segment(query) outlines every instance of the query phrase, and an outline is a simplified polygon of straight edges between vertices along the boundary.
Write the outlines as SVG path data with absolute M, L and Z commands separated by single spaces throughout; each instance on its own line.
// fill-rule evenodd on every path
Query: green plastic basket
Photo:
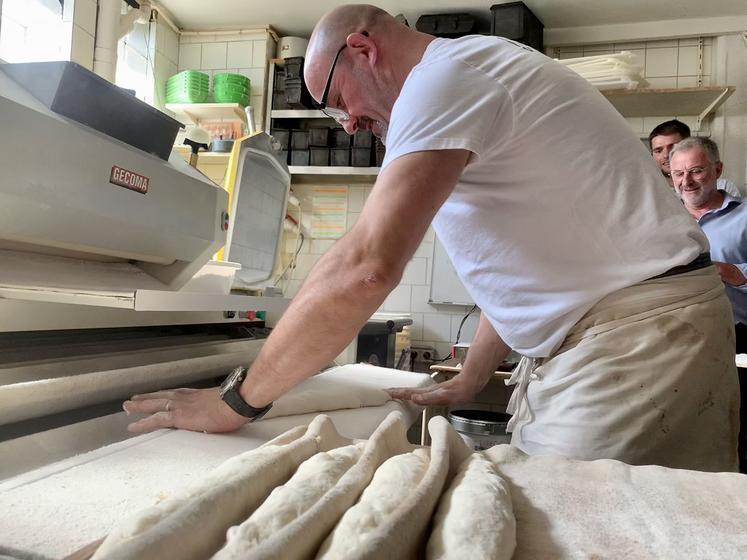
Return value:
M 170 77 L 166 83 L 166 103 L 202 103 L 208 100 L 209 94 L 209 76 L 204 73 L 192 70 L 187 70 Z
M 213 85 L 224 84 L 234 84 L 249 87 L 250 82 L 249 78 L 245 76 L 240 74 L 230 73 L 218 73 L 213 76 Z

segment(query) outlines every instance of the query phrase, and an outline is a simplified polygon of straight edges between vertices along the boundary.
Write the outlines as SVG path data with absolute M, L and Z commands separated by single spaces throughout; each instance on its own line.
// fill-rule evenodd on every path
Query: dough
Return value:
M 516 544 L 516 521 L 513 514 L 511 498 L 507 484 L 496 472 L 493 464 L 480 453 L 474 453 L 463 462 L 451 484 L 441 498 L 434 520 L 434 526 L 427 545 L 426 556 L 427 560 L 460 560 L 466 558 L 473 560 L 511 560 Z
M 230 459 L 206 476 L 202 482 L 183 494 L 152 507 L 126 521 L 108 536 L 93 558 L 152 560 L 167 558 L 172 559 L 204 559 L 217 551 L 224 543 L 227 529 L 247 518 L 265 499 L 274 488 L 288 480 L 301 462 L 320 451 L 336 448 L 351 442 L 338 435 L 328 416 L 317 416 L 306 429 L 296 428 L 256 449 Z
M 244 560 L 251 549 L 294 520 L 316 503 L 327 491 L 335 485 L 343 474 L 351 468 L 359 458 L 364 447 L 364 442 L 318 453 L 304 462 L 286 484 L 275 489 L 260 507 L 241 525 L 229 529 L 226 546 L 212 558 L 226 560 L 231 559 Z
M 339 480 L 336 484 L 305 512 L 247 552 L 243 557 L 247 560 L 297 560 L 313 558 L 324 540 L 331 532 L 345 512 L 354 504 L 371 480 L 377 468 L 391 456 L 411 451 L 414 447 L 407 442 L 406 434 L 407 428 L 402 413 L 396 411 L 389 414 L 365 443 L 363 451 L 359 459 Z
M 397 455 L 384 462 L 375 473 L 370 485 L 365 489 L 357 504 L 347 511 L 333 532 L 323 545 L 317 558 L 347 558 L 360 549 L 369 537 L 401 503 L 404 490 L 417 487 L 426 472 L 430 459 L 429 449 L 421 448 L 409 453 Z

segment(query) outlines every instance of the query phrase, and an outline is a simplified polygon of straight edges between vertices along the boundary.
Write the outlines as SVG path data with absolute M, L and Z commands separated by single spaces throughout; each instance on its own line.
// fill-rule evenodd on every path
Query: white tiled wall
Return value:
M 408 313 L 412 315 L 411 344 L 435 347 L 441 357 L 447 356 L 454 341 L 461 321 L 470 307 L 429 304 L 431 267 L 433 254 L 434 232 L 429 230 L 406 268 L 400 283 L 388 296 L 379 311 L 394 313 Z M 294 296 L 311 268 L 334 242 L 327 240 L 313 240 L 305 242 L 298 257 L 297 266 L 290 272 L 289 280 L 283 283 L 284 292 L 287 297 Z M 372 189 L 371 185 L 348 186 L 348 209 L 347 224 L 348 230 L 360 214 L 364 203 Z M 304 223 L 310 215 L 313 186 L 293 185 L 294 193 L 301 203 Z M 461 342 L 472 341 L 479 317 L 476 311 L 465 321 L 460 338 Z M 295 238 L 286 240 L 286 259 L 296 250 L 297 244 Z
M 88 69 L 93 71 L 97 6 L 96 0 L 70 0 L 64 3 L 63 14 L 63 21 L 71 25 L 70 31 L 71 35 L 70 60 L 79 64 Z
M 221 72 L 230 72 L 242 74 L 248 77 L 251 83 L 251 98 L 250 102 L 254 109 L 256 130 L 263 129 L 265 94 L 268 60 L 274 56 L 276 42 L 267 31 L 257 30 L 214 35 L 208 34 L 182 34 L 180 38 L 178 58 L 178 71 L 189 70 L 199 70 L 211 76 Z

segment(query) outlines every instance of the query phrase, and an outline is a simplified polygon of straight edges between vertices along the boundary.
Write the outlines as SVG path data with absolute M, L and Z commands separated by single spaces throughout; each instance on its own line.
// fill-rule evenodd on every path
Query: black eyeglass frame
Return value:
M 320 102 L 315 105 L 317 109 L 324 111 L 327 107 L 327 102 L 330 90 L 335 67 L 342 51 L 347 47 L 347 44 L 343 44 L 337 52 L 334 58 L 328 74 L 324 91 Z

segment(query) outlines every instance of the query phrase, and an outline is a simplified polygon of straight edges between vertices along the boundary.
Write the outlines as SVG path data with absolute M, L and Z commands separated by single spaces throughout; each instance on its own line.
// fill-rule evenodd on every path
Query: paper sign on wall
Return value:
M 346 232 L 347 216 L 347 187 L 315 187 L 312 199 L 312 209 L 311 232 L 312 237 L 318 239 L 338 239 Z

